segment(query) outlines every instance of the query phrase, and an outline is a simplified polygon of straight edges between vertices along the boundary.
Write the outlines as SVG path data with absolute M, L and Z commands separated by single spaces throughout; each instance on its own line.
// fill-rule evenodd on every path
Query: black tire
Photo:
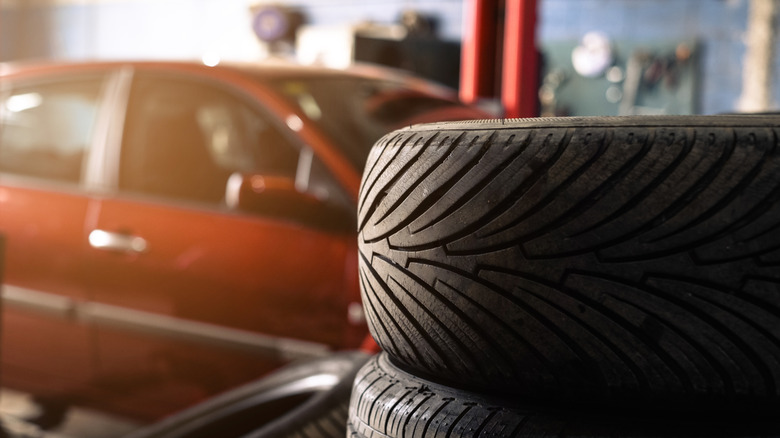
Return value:
M 770 418 L 740 418 L 728 412 L 695 416 L 681 415 L 663 411 L 638 411 L 606 412 L 586 406 L 573 410 L 563 410 L 550 406 L 541 407 L 524 404 L 516 399 L 498 398 L 448 387 L 407 373 L 395 366 L 385 353 L 381 353 L 365 364 L 356 377 L 349 409 L 348 438 L 380 438 L 423 437 L 427 438 L 528 437 L 716 437 L 780 436 L 780 424 L 775 414 Z
M 384 350 L 406 367 L 456 386 L 547 399 L 672 403 L 682 408 L 729 404 L 748 409 L 780 402 L 780 158 L 777 147 L 777 116 L 684 116 L 652 117 L 540 119 L 444 123 L 414 126 L 387 135 L 373 147 L 364 173 L 358 209 L 361 286 L 371 333 Z
M 213 437 L 230 438 L 234 437 L 273 438 L 344 438 L 346 431 L 347 410 L 353 381 L 358 370 L 370 356 L 359 352 L 337 353 L 330 357 L 291 364 L 257 381 L 237 388 L 128 435 L 124 438 L 202 438 Z

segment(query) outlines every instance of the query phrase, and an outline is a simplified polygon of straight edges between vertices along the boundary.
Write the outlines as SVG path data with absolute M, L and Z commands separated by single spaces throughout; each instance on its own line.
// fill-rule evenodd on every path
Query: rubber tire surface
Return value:
M 395 366 L 385 353 L 380 353 L 363 366 L 356 377 L 349 409 L 348 438 L 399 438 L 554 437 L 703 437 L 780 436 L 780 424 L 776 416 L 769 418 L 738 418 L 727 413 L 694 416 L 655 411 L 638 411 L 608 412 L 590 409 L 586 406 L 573 410 L 564 410 L 549 406 L 543 407 L 456 389 L 414 376 Z
M 656 117 L 580 118 L 461 122 L 418 125 L 388 134 L 373 146 L 364 174 L 358 209 L 361 288 L 371 333 L 383 349 L 407 368 L 454 386 L 529 397 L 623 403 L 670 403 L 684 409 L 731 405 L 750 410 L 780 401 L 780 156 L 777 149 L 777 116 L 680 116 Z
M 259 380 L 239 387 L 130 434 L 126 438 L 204 438 L 217 436 L 223 438 L 237 437 L 254 438 L 341 438 L 345 437 L 348 406 L 353 380 L 358 370 L 368 359 L 370 355 L 360 352 L 345 352 L 323 358 L 293 363 Z

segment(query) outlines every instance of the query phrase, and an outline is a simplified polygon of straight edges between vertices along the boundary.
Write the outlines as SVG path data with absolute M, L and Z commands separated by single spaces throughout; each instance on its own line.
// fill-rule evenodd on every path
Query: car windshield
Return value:
M 339 145 L 345 155 L 356 169 L 362 170 L 371 147 L 381 136 L 395 129 L 405 126 L 425 113 L 450 107 L 464 107 L 456 101 L 410 88 L 398 82 L 354 77 L 287 78 L 272 81 L 272 85 L 314 122 Z

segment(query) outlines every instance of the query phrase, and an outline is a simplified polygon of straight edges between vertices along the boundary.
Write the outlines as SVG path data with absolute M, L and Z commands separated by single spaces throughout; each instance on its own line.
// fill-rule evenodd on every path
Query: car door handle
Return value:
M 98 229 L 95 229 L 89 233 L 89 240 L 90 246 L 96 249 L 129 253 L 145 253 L 148 249 L 148 245 L 145 239 L 138 236 L 131 235 L 126 233 L 110 232 Z

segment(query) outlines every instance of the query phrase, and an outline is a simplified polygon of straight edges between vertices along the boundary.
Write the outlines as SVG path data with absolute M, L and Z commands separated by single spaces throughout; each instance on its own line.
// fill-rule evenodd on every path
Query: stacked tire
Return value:
M 374 146 L 365 169 L 358 208 L 361 287 L 371 333 L 384 351 L 363 366 L 354 382 L 347 435 L 358 437 L 704 436 L 780 436 L 780 154 L 776 129 L 780 116 L 702 116 L 538 119 L 455 122 L 418 125 L 388 134 Z

